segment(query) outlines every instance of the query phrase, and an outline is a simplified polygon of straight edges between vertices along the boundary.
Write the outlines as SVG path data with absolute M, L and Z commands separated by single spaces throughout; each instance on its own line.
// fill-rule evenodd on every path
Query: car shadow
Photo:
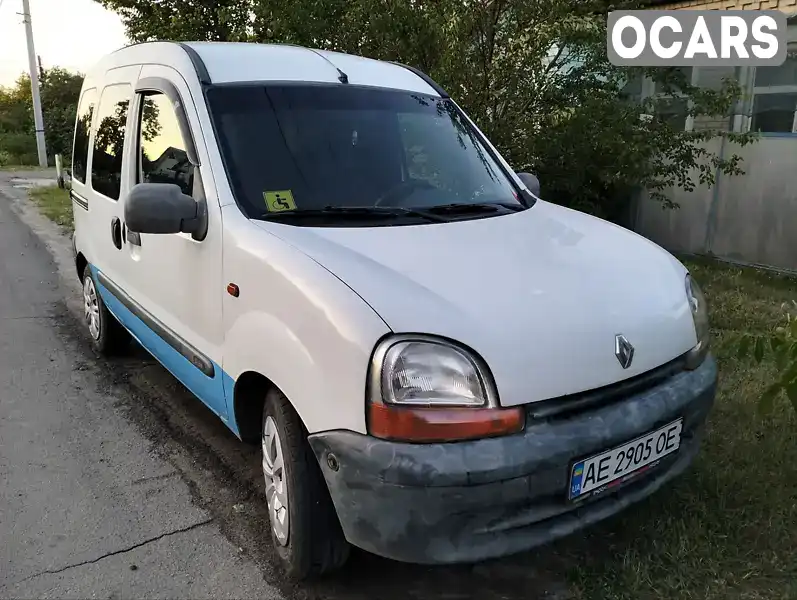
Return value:
M 600 541 L 593 538 L 587 549 L 587 536 L 574 536 L 537 550 L 471 565 L 429 566 L 395 562 L 354 548 L 348 563 L 338 572 L 313 581 L 297 583 L 287 578 L 279 565 L 272 543 L 263 487 L 259 447 L 241 443 L 217 417 L 139 346 L 135 344 L 126 356 L 110 360 L 96 357 L 82 332 L 65 318 L 60 326 L 72 340 L 85 368 L 96 370 L 98 385 L 114 398 L 115 403 L 152 443 L 154 450 L 173 465 L 190 488 L 193 501 L 208 510 L 225 535 L 243 556 L 253 560 L 261 569 L 265 582 L 277 588 L 288 600 L 386 600 L 433 599 L 524 600 L 536 598 L 562 600 L 576 597 L 568 586 L 568 573 L 577 566 L 579 554 L 601 552 Z

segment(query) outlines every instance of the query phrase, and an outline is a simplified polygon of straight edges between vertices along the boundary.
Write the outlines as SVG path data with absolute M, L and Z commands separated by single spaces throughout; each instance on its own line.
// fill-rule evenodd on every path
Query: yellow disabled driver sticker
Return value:
M 289 210 L 295 210 L 296 206 L 291 190 L 284 190 L 282 191 L 268 191 L 263 193 L 264 198 L 269 212 L 279 212 Z

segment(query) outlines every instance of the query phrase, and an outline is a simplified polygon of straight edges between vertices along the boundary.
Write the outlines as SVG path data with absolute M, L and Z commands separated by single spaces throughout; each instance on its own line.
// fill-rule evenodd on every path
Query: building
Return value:
M 672 97 L 672 118 L 688 130 L 707 128 L 738 132 L 759 132 L 759 142 L 742 148 L 720 139 L 711 140 L 708 150 L 726 157 L 735 154 L 742 157 L 745 174 L 740 176 L 718 176 L 713 188 L 699 186 L 692 192 L 675 189 L 668 194 L 681 207 L 676 210 L 662 210 L 659 204 L 641 198 L 638 204 L 634 226 L 638 231 L 673 251 L 711 255 L 728 260 L 797 272 L 797 236 L 791 235 L 797 222 L 797 0 L 682 0 L 675 2 L 651 1 L 652 9 L 778 9 L 794 17 L 789 26 L 789 57 L 781 67 L 697 68 L 686 70 L 693 84 L 706 87 L 719 86 L 725 77 L 735 77 L 746 91 L 744 99 L 738 103 L 731 115 L 710 118 L 692 119 L 685 116 L 685 100 Z M 655 95 L 657 91 L 651 82 L 641 82 L 640 95 Z
M 649 4 L 656 6 L 657 8 L 672 9 L 692 9 L 715 10 L 758 10 L 762 9 L 775 10 L 780 10 L 784 12 L 797 12 L 797 0 L 679 0 L 675 1 L 671 0 L 650 0 Z

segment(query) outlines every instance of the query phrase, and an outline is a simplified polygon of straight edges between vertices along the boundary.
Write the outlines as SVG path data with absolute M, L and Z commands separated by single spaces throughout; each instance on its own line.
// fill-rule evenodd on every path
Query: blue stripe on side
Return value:
M 214 377 L 210 378 L 159 336 L 121 302 L 105 287 L 98 280 L 96 267 L 90 266 L 98 290 L 107 308 L 147 351 L 151 354 L 177 379 L 217 415 L 239 437 L 238 429 L 234 419 L 227 418 L 233 411 L 228 409 L 226 398 L 231 398 L 235 381 L 214 361 Z

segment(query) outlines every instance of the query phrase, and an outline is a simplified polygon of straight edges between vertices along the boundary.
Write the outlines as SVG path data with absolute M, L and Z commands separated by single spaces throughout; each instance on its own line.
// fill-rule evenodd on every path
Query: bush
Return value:
M 35 138 L 31 133 L 9 132 L 0 135 L 0 152 L 6 154 L 9 158 L 8 164 L 36 164 L 38 162 Z M 25 160 L 31 157 L 35 158 L 32 162 Z
M 760 365 L 768 356 L 773 360 L 777 375 L 775 380 L 764 392 L 759 401 L 759 409 L 763 414 L 771 413 L 776 398 L 785 395 L 797 411 L 797 301 L 782 304 L 782 309 L 785 313 L 784 324 L 776 328 L 773 332 L 762 335 L 747 334 L 730 341 L 735 347 L 740 359 L 752 352 L 754 358 Z
M 45 70 L 40 81 L 42 107 L 49 164 L 54 164 L 54 154 L 68 155 L 71 151 L 72 137 L 74 129 L 76 109 L 83 78 L 80 74 L 76 74 L 59 68 Z M 0 88 L 0 151 L 6 155 L 7 164 L 38 164 L 38 157 L 32 108 L 30 81 L 28 75 L 22 75 L 11 88 Z

